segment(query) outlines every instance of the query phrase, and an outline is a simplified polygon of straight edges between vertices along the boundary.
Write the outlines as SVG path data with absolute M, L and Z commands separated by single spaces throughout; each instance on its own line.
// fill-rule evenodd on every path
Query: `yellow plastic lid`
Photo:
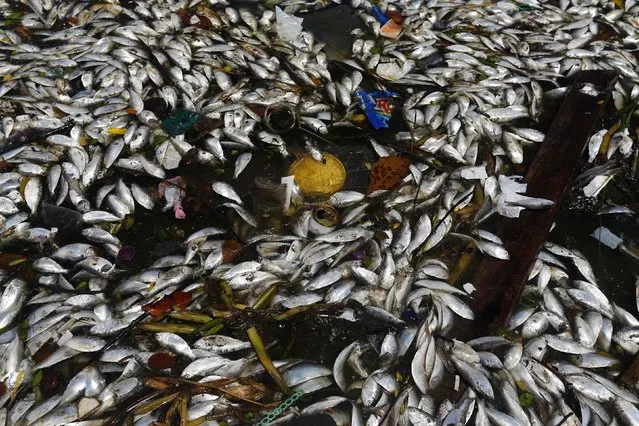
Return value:
M 341 161 L 336 157 L 327 153 L 323 153 L 324 162 L 314 160 L 310 155 L 306 155 L 298 159 L 292 163 L 289 169 L 289 174 L 294 175 L 296 181 L 304 195 L 309 196 L 329 196 L 338 191 L 343 187 L 346 177 L 346 171 Z

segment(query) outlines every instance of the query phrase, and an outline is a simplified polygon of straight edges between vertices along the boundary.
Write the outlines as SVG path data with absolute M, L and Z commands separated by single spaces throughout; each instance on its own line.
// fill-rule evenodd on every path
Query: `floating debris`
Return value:
M 293 163 L 289 168 L 289 174 L 294 176 L 296 182 L 304 194 L 308 196 L 325 197 L 329 196 L 340 190 L 343 186 L 346 179 L 346 171 L 341 161 L 336 157 L 327 153 L 322 153 L 322 160 L 316 160 L 310 155 L 305 155 Z
M 181 109 L 177 109 L 162 121 L 162 126 L 167 133 L 172 136 L 175 136 L 183 134 L 190 130 L 195 124 L 199 118 L 198 114 L 194 112 Z
M 356 90 L 354 93 L 362 109 L 364 109 L 366 116 L 371 124 L 375 129 L 379 129 L 388 127 L 388 122 L 392 114 L 394 107 L 393 103 L 398 94 L 390 91 L 376 91 L 368 92 L 361 90 Z
M 381 36 L 392 39 L 397 39 L 401 36 L 402 30 L 401 25 L 394 20 L 396 19 L 392 19 L 387 16 L 377 7 L 373 6 L 371 10 L 373 13 L 376 19 L 380 22 L 381 26 L 379 33 Z M 395 14 L 397 16 L 401 17 L 401 15 Z
M 623 240 L 607 228 L 605 227 L 600 227 L 595 229 L 591 235 L 599 241 L 608 247 L 612 249 L 617 249 L 623 242 Z
M 133 260 L 135 256 L 135 251 L 134 247 L 130 246 L 123 246 L 118 252 L 117 257 L 121 260 L 127 262 L 129 262 Z

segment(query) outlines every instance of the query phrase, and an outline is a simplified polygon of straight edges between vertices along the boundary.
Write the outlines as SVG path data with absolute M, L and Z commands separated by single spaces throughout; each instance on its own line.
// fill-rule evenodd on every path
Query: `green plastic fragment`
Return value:
M 182 109 L 175 109 L 167 118 L 162 121 L 162 126 L 167 133 L 172 136 L 183 134 L 190 130 L 198 120 L 201 117 L 195 112 Z

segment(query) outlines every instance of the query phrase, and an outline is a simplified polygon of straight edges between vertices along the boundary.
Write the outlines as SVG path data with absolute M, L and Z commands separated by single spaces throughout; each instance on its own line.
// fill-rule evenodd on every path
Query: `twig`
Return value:
M 265 369 L 271 376 L 283 393 L 290 396 L 291 391 L 278 370 L 275 366 L 267 353 L 261 338 L 256 328 L 252 327 L 247 330 L 248 336 L 262 365 L 263 365 Z

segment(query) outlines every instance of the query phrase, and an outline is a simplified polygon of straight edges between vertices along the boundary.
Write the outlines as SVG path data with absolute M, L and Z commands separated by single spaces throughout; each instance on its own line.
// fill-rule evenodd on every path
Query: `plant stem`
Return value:
M 278 284 L 274 284 L 263 292 L 255 302 L 251 308 L 257 310 L 265 306 L 272 298 L 277 292 L 278 288 Z
M 139 327 L 142 331 L 153 332 L 170 332 L 178 334 L 193 334 L 198 329 L 192 325 L 181 324 L 159 323 L 142 323 Z
M 265 370 L 269 373 L 280 389 L 285 395 L 290 395 L 291 391 L 278 370 L 275 366 L 267 353 L 258 331 L 255 327 L 250 327 L 247 331 L 248 336 L 262 365 L 264 366 Z

